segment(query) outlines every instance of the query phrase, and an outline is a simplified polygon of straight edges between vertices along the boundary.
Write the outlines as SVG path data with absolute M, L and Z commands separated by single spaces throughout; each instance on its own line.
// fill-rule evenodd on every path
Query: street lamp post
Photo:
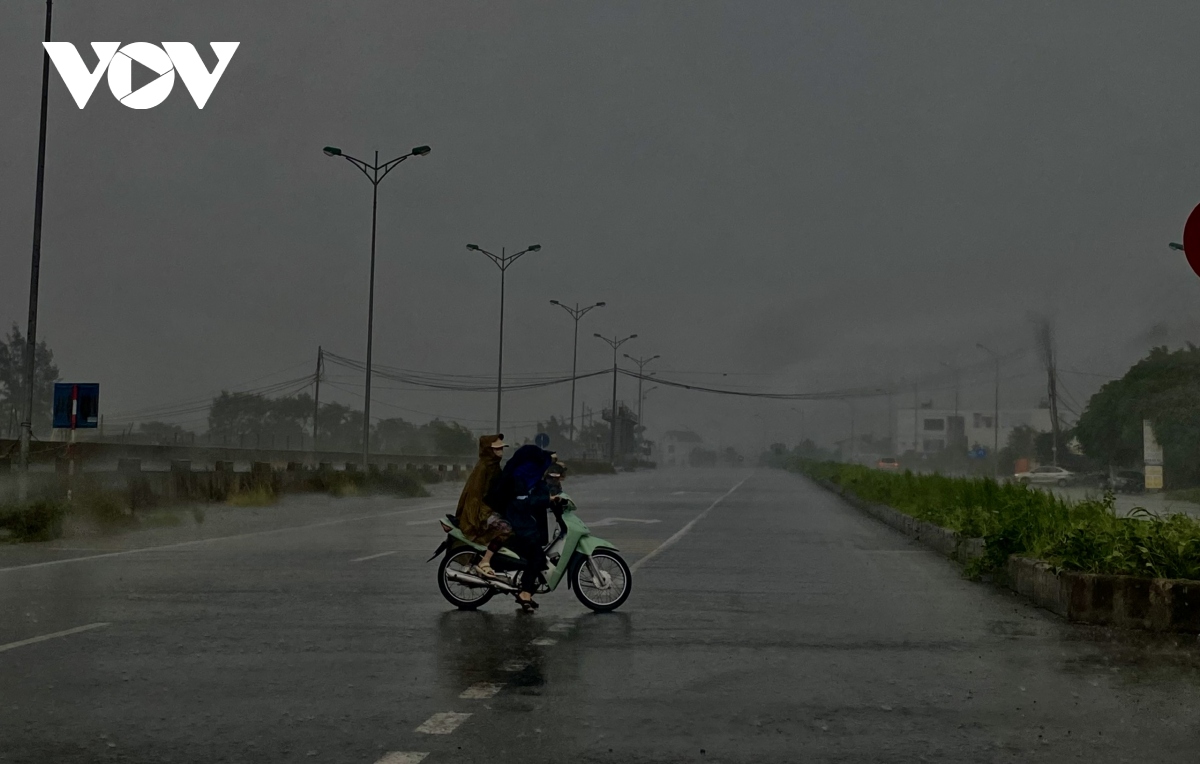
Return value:
M 498 255 L 483 249 L 474 244 L 466 244 L 467 250 L 480 252 L 486 256 L 499 268 L 501 276 L 499 327 L 499 338 L 497 384 L 497 394 L 496 433 L 501 432 L 502 396 L 503 387 L 502 383 L 503 363 L 505 290 L 505 275 L 508 267 L 526 253 L 540 251 L 541 246 L 537 244 L 530 245 L 525 249 L 508 256 L 505 249 Z
M 574 308 L 568 306 L 556 300 L 550 300 L 551 304 L 563 308 L 574 319 L 574 340 L 571 393 L 571 409 L 569 431 L 569 440 L 574 443 L 575 402 L 577 367 L 578 333 L 579 320 L 592 309 L 605 306 L 606 302 L 598 302 L 592 305 L 581 308 L 577 302 Z
M 644 428 L 642 421 L 643 379 L 642 380 L 644 366 L 650 362 L 661 357 L 660 355 L 656 355 L 646 358 L 636 358 L 627 354 L 622 355 L 637 364 L 639 377 L 638 382 L 638 424 Z
M 615 462 L 617 409 L 616 397 L 617 389 L 617 349 L 626 342 L 637 337 L 635 333 L 619 340 L 615 335 L 610 339 L 596 332 L 594 336 L 601 339 L 610 345 L 613 350 L 613 379 L 610 438 L 610 461 Z
M 428 155 L 431 150 L 429 146 L 419 146 L 414 148 L 407 154 L 380 164 L 377 150 L 372 164 L 346 154 L 339 148 L 327 146 L 322 150 L 327 156 L 344 158 L 360 170 L 373 186 L 368 314 L 364 406 L 363 441 L 363 468 L 365 472 L 368 468 L 369 451 L 373 329 L 373 305 L 376 255 L 377 203 L 378 185 L 393 169 L 409 157 Z
M 998 410 L 1000 375 L 1000 359 L 998 354 L 980 343 L 977 343 L 977 348 L 989 354 L 992 358 L 995 364 L 994 409 L 993 425 L 994 439 L 993 453 L 994 471 L 994 475 L 998 480 L 999 476 L 999 449 L 998 445 L 999 437 L 999 417 Z
M 50 60 L 48 52 L 44 50 L 40 112 L 39 141 L 35 193 L 35 201 L 26 343 L 24 363 L 25 371 L 25 410 L 20 432 L 19 455 L 19 465 L 20 471 L 18 491 L 19 501 L 27 499 L 28 475 L 31 453 L 32 426 L 35 394 L 36 340 L 40 269 L 48 108 L 48 87 Z M 52 0 L 46 0 L 45 42 L 51 42 L 52 12 Z

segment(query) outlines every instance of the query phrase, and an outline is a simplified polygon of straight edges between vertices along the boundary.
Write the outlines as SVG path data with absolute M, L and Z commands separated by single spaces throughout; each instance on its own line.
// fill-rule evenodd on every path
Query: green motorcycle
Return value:
M 561 501 L 555 503 L 553 511 L 559 528 L 546 548 L 547 567 L 541 576 L 537 593 L 553 592 L 565 577 L 581 603 L 595 612 L 612 612 L 626 601 L 631 591 L 631 570 L 613 544 L 593 535 L 578 516 L 576 506 L 566 494 L 561 494 Z M 468 539 L 456 525 L 452 516 L 439 520 L 447 536 L 431 558 L 445 552 L 438 569 L 438 585 L 443 596 L 456 607 L 463 610 L 473 610 L 483 605 L 498 593 L 517 595 L 519 580 L 526 563 L 515 553 L 504 546 L 493 557 L 491 562 L 497 578 L 484 577 L 472 572 L 487 548 Z

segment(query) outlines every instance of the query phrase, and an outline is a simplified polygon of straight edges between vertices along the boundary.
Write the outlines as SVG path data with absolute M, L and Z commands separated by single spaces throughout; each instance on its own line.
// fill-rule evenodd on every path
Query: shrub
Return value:
M 257 507 L 273 505 L 277 500 L 277 495 L 272 486 L 266 483 L 259 483 L 231 493 L 227 501 L 230 505 L 241 507 Z
M 62 536 L 66 505 L 62 502 L 47 498 L 35 500 L 23 507 L 11 506 L 0 507 L 0 529 L 6 529 L 11 535 L 11 540 L 21 542 L 54 540 Z
M 1117 516 L 1111 493 L 1099 500 L 1070 501 L 1023 485 L 999 484 L 988 478 L 951 478 L 946 476 L 885 473 L 856 465 L 793 461 L 787 468 L 840 485 L 862 499 L 886 505 L 917 518 L 948 528 L 968 537 L 983 537 L 986 555 L 968 570 L 975 574 L 1003 569 L 1010 555 L 1015 554 L 1043 559 L 1065 570 L 1144 577 L 1200 579 L 1200 522 L 1185 515 L 1159 517 L 1141 508 L 1128 517 Z
M 429 495 L 418 476 L 425 477 L 420 470 L 414 471 L 377 472 L 367 473 L 357 472 L 317 471 L 304 480 L 304 490 L 327 492 L 337 497 L 374 493 L 388 493 L 408 497 L 424 497 Z M 437 476 L 437 471 L 432 469 L 428 471 Z

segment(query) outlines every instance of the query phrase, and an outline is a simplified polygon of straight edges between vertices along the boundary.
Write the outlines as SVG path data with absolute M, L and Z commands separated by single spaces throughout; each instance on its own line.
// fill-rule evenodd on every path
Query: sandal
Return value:
M 538 603 L 533 600 L 531 596 L 529 599 L 523 599 L 518 596 L 517 601 L 522 610 L 526 612 L 532 612 L 539 607 Z
M 489 564 L 484 563 L 480 563 L 473 566 L 473 573 L 482 577 L 494 579 L 501 577 Z

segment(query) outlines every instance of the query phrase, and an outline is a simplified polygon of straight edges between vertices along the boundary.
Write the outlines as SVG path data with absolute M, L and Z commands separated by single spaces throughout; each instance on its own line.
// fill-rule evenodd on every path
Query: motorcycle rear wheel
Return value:
M 631 569 L 616 551 L 602 548 L 595 551 L 592 556 L 601 574 L 609 577 L 611 590 L 597 586 L 594 573 L 583 554 L 576 554 L 569 570 L 569 584 L 582 604 L 595 612 L 610 612 L 618 608 L 628 599 L 632 586 Z
M 460 610 L 474 610 L 486 603 L 494 596 L 496 590 L 489 586 L 472 586 L 447 579 L 447 573 L 450 569 L 466 573 L 478 560 L 481 556 L 472 549 L 449 550 L 438 567 L 438 586 L 445 599 Z

